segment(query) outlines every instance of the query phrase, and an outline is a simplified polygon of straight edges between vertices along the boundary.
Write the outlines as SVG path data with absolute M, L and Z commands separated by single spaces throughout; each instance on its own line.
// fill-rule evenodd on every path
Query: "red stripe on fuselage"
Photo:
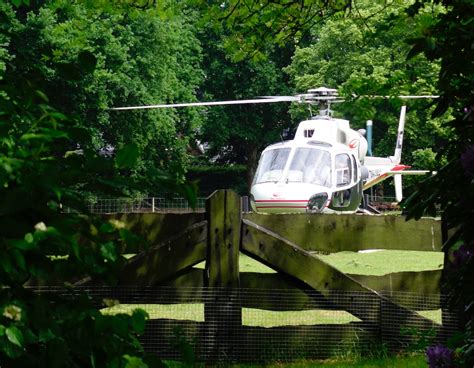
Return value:
M 261 209 L 265 208 L 270 209 L 278 209 L 295 208 L 306 208 L 306 206 L 259 206 L 257 205 L 256 207 Z
M 276 203 L 282 203 L 295 202 L 299 203 L 300 202 L 308 202 L 308 199 L 304 200 L 272 200 L 268 199 L 270 200 L 255 200 L 255 202 L 259 202 Z

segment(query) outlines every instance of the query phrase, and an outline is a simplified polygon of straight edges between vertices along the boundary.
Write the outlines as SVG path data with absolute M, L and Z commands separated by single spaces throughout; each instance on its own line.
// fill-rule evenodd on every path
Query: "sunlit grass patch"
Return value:
M 330 324 L 345 324 L 353 322 L 361 321 L 346 311 L 311 310 L 281 312 L 264 310 L 249 308 L 242 308 L 242 317 L 243 325 L 249 326 L 262 327 L 292 326 L 303 325 Z
M 280 312 L 263 310 L 251 308 L 242 308 L 242 324 L 248 326 L 271 327 L 294 325 L 336 324 L 344 324 L 352 322 L 361 321 L 349 313 L 344 311 L 311 310 Z M 112 307 L 102 309 L 102 313 L 109 314 L 132 314 L 134 309 L 144 309 L 148 314 L 150 319 L 164 319 L 189 320 L 199 322 L 204 322 L 204 304 L 194 303 L 188 304 L 119 304 Z
M 134 309 L 144 309 L 148 314 L 150 319 L 164 319 L 187 320 L 200 322 L 204 322 L 204 305 L 199 303 L 191 303 L 189 304 L 119 304 L 112 307 L 102 309 L 101 312 L 105 314 L 132 314 Z
M 366 253 L 350 252 L 344 252 L 332 253 L 328 255 L 319 255 L 324 261 L 343 272 L 351 274 L 376 275 L 382 275 L 390 273 L 410 271 L 425 271 L 442 269 L 444 261 L 444 254 L 440 252 L 412 251 L 386 250 Z
M 416 312 L 426 318 L 431 320 L 439 324 L 442 324 L 442 310 L 440 309 L 435 309 L 437 310 L 432 310 L 418 311 Z

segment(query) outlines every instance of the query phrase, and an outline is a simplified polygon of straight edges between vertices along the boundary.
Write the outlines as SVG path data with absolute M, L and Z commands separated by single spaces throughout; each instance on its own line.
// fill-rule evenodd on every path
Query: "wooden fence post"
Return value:
M 241 210 L 240 197 L 234 192 L 230 190 L 220 190 L 213 193 L 206 203 L 206 215 L 208 223 L 208 235 L 206 267 L 206 284 L 208 288 L 208 297 L 205 301 L 205 336 L 206 342 L 202 349 L 202 353 L 207 361 L 229 360 L 237 353 L 239 337 L 242 323 L 239 284 L 239 252 L 241 237 Z

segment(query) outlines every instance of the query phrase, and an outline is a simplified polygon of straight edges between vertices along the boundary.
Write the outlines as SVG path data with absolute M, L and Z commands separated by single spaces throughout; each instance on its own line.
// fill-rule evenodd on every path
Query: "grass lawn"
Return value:
M 341 252 L 324 255 L 318 254 L 323 260 L 343 272 L 352 274 L 371 275 L 382 275 L 395 272 L 414 271 L 425 271 L 443 269 L 443 264 L 444 254 L 440 252 L 410 251 L 388 250 L 375 250 L 377 251 L 360 252 Z M 246 255 L 241 253 L 239 261 L 240 272 L 247 272 L 272 273 L 277 272 L 272 269 Z M 194 267 L 203 268 L 206 263 L 202 262 Z
M 360 253 L 356 252 L 344 252 L 334 253 L 327 255 L 319 255 L 323 260 L 343 272 L 352 274 L 375 275 L 382 275 L 396 272 L 437 270 L 443 268 L 444 253 L 440 252 L 410 251 L 386 250 L 378 250 Z
M 419 368 L 420 367 L 427 368 L 426 358 L 422 355 L 417 355 L 415 356 L 406 356 L 378 359 L 343 360 L 312 361 L 306 361 L 291 363 L 277 363 L 266 365 L 264 367 L 281 368 L 299 368 L 322 367 L 343 368 L 347 367 L 362 368 Z M 240 367 L 242 368 L 259 367 L 263 367 L 258 365 L 250 366 L 238 365 L 234 368 Z
M 244 326 L 272 327 L 280 325 L 292 325 L 296 326 L 301 325 L 328 324 L 343 324 L 360 320 L 347 312 L 343 311 L 313 310 L 299 311 L 279 312 L 248 308 L 242 308 L 242 322 Z M 120 313 L 131 314 L 133 310 L 139 308 L 145 310 L 149 315 L 150 319 L 164 319 L 189 320 L 199 322 L 204 322 L 204 304 L 174 304 L 170 305 L 146 304 L 136 304 L 118 305 L 108 308 L 103 309 L 103 313 L 112 314 L 118 314 Z
M 320 367 L 343 368 L 351 367 L 356 368 L 427 368 L 426 358 L 420 354 L 419 355 L 390 357 L 381 359 L 336 359 L 316 361 L 304 360 L 291 363 L 283 363 L 276 362 L 263 365 L 247 365 L 243 364 L 237 365 L 228 365 L 215 366 L 218 367 L 241 368 L 258 368 L 262 367 L 271 368 L 303 368 Z M 182 363 L 178 362 L 171 362 L 167 361 L 166 363 L 169 368 L 183 368 L 187 366 Z

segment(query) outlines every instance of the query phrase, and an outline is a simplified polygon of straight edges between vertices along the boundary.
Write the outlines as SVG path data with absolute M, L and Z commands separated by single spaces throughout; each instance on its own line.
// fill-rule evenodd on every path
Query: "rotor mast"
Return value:
M 297 95 L 299 103 L 306 103 L 310 105 L 318 105 L 319 109 L 320 116 L 331 116 L 332 111 L 330 108 L 332 102 L 341 102 L 337 100 L 338 96 L 338 93 L 336 89 L 333 89 L 324 87 L 320 87 L 315 89 L 309 89 L 307 94 Z

